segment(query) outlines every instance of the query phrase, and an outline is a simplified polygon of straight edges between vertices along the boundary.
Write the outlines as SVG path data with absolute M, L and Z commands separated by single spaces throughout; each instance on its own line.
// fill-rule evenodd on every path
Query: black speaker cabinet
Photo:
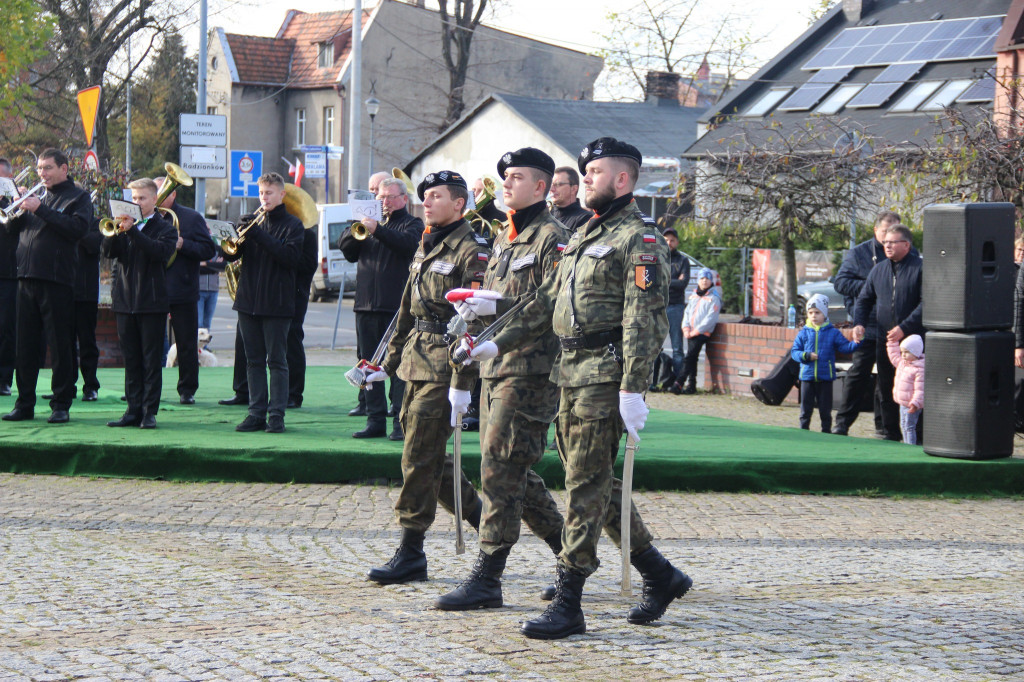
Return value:
M 1011 456 L 1013 452 L 1014 424 L 1014 334 L 1008 331 L 962 333 L 929 331 L 926 335 L 925 352 L 925 381 L 923 450 L 930 455 L 967 459 L 988 459 Z
M 1013 291 L 1016 273 L 1013 260 L 1015 214 L 1013 203 L 975 203 L 971 204 L 937 204 L 924 208 L 923 277 L 922 291 L 924 327 L 931 330 L 970 331 L 1010 328 L 1013 320 Z

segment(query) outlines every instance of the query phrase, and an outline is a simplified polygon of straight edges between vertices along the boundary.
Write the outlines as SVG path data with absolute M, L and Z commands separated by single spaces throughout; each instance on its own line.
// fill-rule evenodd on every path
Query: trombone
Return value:
M 6 207 L 0 210 L 0 225 L 6 225 L 24 214 L 25 210 L 22 206 L 29 197 L 35 196 L 41 200 L 45 192 L 45 183 L 41 181 L 18 199 Z

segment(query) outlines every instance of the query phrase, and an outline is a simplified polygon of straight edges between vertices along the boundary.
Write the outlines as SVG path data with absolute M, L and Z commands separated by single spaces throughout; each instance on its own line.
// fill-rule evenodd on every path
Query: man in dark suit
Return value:
M 78 261 L 75 275 L 74 292 L 74 324 L 75 328 L 73 360 L 76 376 L 80 369 L 83 382 L 82 393 L 82 401 L 97 401 L 97 392 L 100 386 L 97 376 L 99 353 L 95 332 L 97 323 L 99 292 L 99 268 L 100 252 L 103 236 L 99 230 L 99 221 L 95 216 L 87 233 L 78 243 Z
M 304 229 L 301 261 L 296 274 L 295 307 L 288 334 L 287 349 L 287 359 L 289 371 L 289 396 L 287 408 L 291 409 L 301 407 L 304 393 L 306 366 L 306 358 L 303 344 L 304 336 L 303 323 L 308 308 L 310 287 L 317 268 L 318 240 L 317 229 Z

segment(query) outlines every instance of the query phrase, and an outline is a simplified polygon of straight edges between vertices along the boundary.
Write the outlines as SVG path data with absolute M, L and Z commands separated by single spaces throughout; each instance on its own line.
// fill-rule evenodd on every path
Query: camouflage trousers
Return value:
M 555 414 L 558 389 L 545 375 L 484 379 L 481 400 L 481 471 L 483 510 L 479 532 L 481 551 L 490 554 L 510 548 L 519 540 L 521 521 L 525 521 L 535 535 L 544 540 L 563 531 L 563 517 L 541 478 L 532 468 L 543 456 L 546 446 L 546 431 Z
M 395 506 L 396 516 L 402 528 L 424 532 L 431 526 L 435 518 L 439 496 L 444 507 L 452 512 L 454 496 L 453 484 L 455 474 L 452 459 L 446 452 L 446 444 L 453 431 L 450 422 L 451 409 L 448 397 L 449 383 L 410 381 L 406 383 L 406 391 L 399 419 L 405 435 L 402 459 L 403 484 Z M 463 519 L 468 519 L 481 504 L 477 493 L 463 472 L 459 471 L 463 502 Z
M 619 385 L 608 383 L 573 388 L 565 387 L 561 389 L 556 436 L 559 453 L 566 471 L 567 511 L 562 541 L 563 549 L 558 561 L 562 567 L 587 576 L 596 571 L 599 565 L 596 548 L 603 527 L 617 547 L 620 543 L 622 482 L 613 476 L 613 467 L 623 434 L 623 424 L 619 411 Z M 630 552 L 636 554 L 649 548 L 653 538 L 637 512 L 635 505 L 631 505 Z

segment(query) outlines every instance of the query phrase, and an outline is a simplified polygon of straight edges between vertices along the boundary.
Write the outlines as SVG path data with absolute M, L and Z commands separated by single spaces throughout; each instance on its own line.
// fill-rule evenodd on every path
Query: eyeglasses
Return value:
M 380 201 L 393 200 L 406 196 L 402 194 L 393 194 L 391 195 L 380 195 Z
M 905 243 L 908 241 L 906 240 L 896 240 L 894 241 L 886 241 L 882 242 L 884 247 L 885 246 L 894 246 L 901 243 Z
M 553 188 L 564 186 L 568 186 L 571 184 L 567 182 L 554 182 L 550 185 L 552 189 Z

